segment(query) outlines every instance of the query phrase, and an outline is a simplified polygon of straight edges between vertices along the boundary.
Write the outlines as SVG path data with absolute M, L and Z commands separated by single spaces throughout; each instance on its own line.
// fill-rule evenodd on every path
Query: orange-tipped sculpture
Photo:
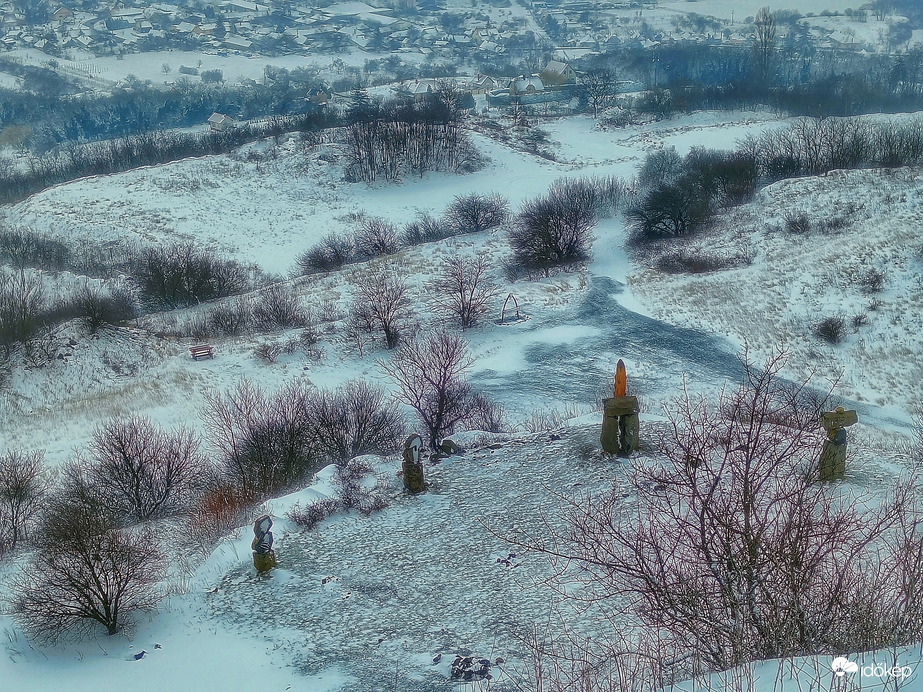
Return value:
M 601 435 L 600 439 L 603 449 L 610 454 L 619 454 L 625 456 L 638 449 L 639 429 L 639 422 L 638 415 L 639 407 L 637 397 L 627 395 L 627 372 L 624 362 L 620 359 L 617 364 L 614 387 L 614 397 L 604 400 L 604 415 Z

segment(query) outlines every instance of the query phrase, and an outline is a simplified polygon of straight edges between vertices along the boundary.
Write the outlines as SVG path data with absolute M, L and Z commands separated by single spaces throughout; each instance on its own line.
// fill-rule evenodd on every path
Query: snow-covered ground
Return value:
M 921 304 L 918 173 L 903 171 L 842 173 L 775 184 L 697 243 L 709 250 L 752 253 L 752 266 L 693 277 L 658 274 L 626 255 L 622 220 L 603 220 L 597 228 L 593 262 L 584 269 L 538 281 L 509 283 L 495 270 L 503 292 L 514 292 L 530 320 L 505 327 L 489 322 L 465 334 L 475 360 L 471 381 L 505 404 L 513 423 L 527 420 L 532 410 L 569 408 L 585 414 L 552 441 L 547 433 L 522 436 L 497 448 L 482 446 L 428 468 L 432 490 L 414 499 L 401 492 L 396 458 L 377 460 L 392 506 L 368 518 L 339 514 L 307 534 L 280 518 L 294 503 L 331 495 L 329 471 L 310 489 L 266 504 L 273 516 L 281 565 L 269 580 L 253 578 L 246 525 L 206 557 L 182 553 L 170 596 L 156 613 L 128 634 L 50 649 L 31 645 L 9 617 L 0 616 L 7 656 L 0 657 L 0 678 L 16 689 L 54 689 L 66 675 L 69 690 L 175 689 L 436 690 L 449 686 L 447 664 L 461 651 L 516 662 L 523 652 L 514 635 L 549 619 L 555 599 L 542 585 L 522 590 L 549 573 L 547 564 L 531 555 L 516 555 L 486 528 L 539 530 L 542 515 L 559 522 L 561 505 L 555 494 L 608 488 L 625 467 L 598 455 L 598 399 L 609 389 L 616 359 L 626 359 L 632 389 L 642 398 L 644 431 L 650 433 L 684 378 L 695 391 L 714 390 L 738 374 L 733 350 L 745 340 L 759 351 L 784 336 L 793 356 L 787 373 L 797 377 L 811 363 L 825 376 L 846 369 L 840 394 L 864 403 L 862 424 L 855 429 L 848 483 L 880 487 L 900 461 L 897 445 L 918 397 Z M 149 243 L 186 239 L 285 276 L 299 253 L 328 233 L 353 230 L 347 214 L 363 211 L 402 224 L 422 211 L 438 215 L 459 193 L 501 192 L 515 209 L 561 176 L 614 175 L 630 179 L 647 152 L 672 145 L 682 154 L 695 145 L 732 148 L 741 137 L 781 124 L 766 113 L 729 114 L 700 113 L 624 130 L 601 130 L 586 116 L 542 122 L 557 162 L 534 156 L 475 133 L 474 144 L 490 161 L 483 170 L 463 177 L 432 173 L 396 184 L 346 185 L 330 144 L 305 152 L 296 139 L 252 145 L 233 155 L 196 159 L 61 185 L 0 211 L 0 221 L 67 239 L 71 243 L 135 238 Z M 71 326 L 60 334 L 62 357 L 35 369 L 14 368 L 0 402 L 0 449 L 44 448 L 51 463 L 62 463 L 107 417 L 131 410 L 164 424 L 199 427 L 204 391 L 226 389 L 248 376 L 270 390 L 298 378 L 329 387 L 356 376 L 388 385 L 376 361 L 388 353 L 372 343 L 360 354 L 340 326 L 321 334 L 321 361 L 286 355 L 270 366 L 253 358 L 254 338 L 217 340 L 218 358 L 199 362 L 188 359 L 188 340 L 156 337 L 138 328 L 104 332 L 93 338 Z M 424 327 L 442 324 L 431 312 L 425 286 L 440 257 L 483 251 L 499 262 L 507 251 L 502 229 L 412 248 L 376 261 L 409 277 L 416 312 Z M 335 301 L 342 311 L 349 299 L 349 277 L 363 267 L 290 281 L 307 304 Z M 869 321 L 837 347 L 822 345 L 809 332 L 814 316 L 836 310 L 851 318 L 862 309 Z M 797 237 L 780 230 L 786 213 L 803 211 L 824 220 L 844 216 L 846 224 Z M 858 278 L 866 268 L 881 268 L 886 278 L 880 294 L 864 296 Z M 831 683 L 827 660 L 798 678 L 803 685 Z M 593 619 L 568 614 L 565 623 L 592 635 Z

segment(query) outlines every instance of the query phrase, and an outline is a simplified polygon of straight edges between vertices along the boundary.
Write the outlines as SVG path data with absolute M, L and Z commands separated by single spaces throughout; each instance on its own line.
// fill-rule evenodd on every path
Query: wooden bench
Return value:
M 204 358 L 214 358 L 214 348 L 210 345 L 202 344 L 200 345 L 196 345 L 189 348 L 190 353 L 193 360 L 198 360 Z

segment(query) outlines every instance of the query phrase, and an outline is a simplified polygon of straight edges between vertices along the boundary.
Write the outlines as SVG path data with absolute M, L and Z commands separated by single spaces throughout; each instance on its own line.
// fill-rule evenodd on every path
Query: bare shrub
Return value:
M 214 306 L 208 314 L 208 318 L 211 329 L 215 333 L 230 336 L 236 336 L 246 333 L 250 328 L 252 321 L 252 307 L 249 299 L 244 296 L 240 296 L 232 302 L 223 302 Z
M 386 405 L 384 390 L 361 381 L 350 381 L 334 391 L 321 392 L 316 401 L 314 411 L 315 431 L 319 451 L 336 462 L 343 463 L 354 457 L 366 454 L 389 454 L 399 449 L 405 430 L 406 423 L 400 413 Z
M 367 259 L 395 253 L 398 249 L 397 228 L 391 223 L 384 219 L 377 217 L 363 219 L 354 236 L 354 240 L 357 256 L 361 259 Z
M 444 331 L 434 331 L 422 338 L 407 342 L 393 353 L 390 361 L 379 361 L 380 367 L 395 380 L 398 388 L 397 398 L 414 410 L 425 429 L 430 447 L 435 450 L 444 436 L 451 434 L 456 425 L 468 417 L 471 410 L 471 392 L 464 375 L 471 363 L 465 342 L 460 337 Z
M 44 456 L 42 452 L 26 452 L 14 450 L 0 456 L 0 557 L 16 548 L 21 541 L 29 537 L 36 520 L 43 508 L 44 500 L 51 487 L 52 477 L 44 465 Z
M 286 287 L 280 284 L 275 284 L 258 294 L 252 309 L 252 319 L 256 328 L 263 331 L 283 330 L 303 326 L 307 319 L 307 314 L 298 297 L 292 287 Z
M 158 600 L 156 585 L 165 573 L 165 560 L 151 531 L 145 528 L 119 529 L 115 518 L 101 508 L 87 488 L 67 487 L 47 505 L 36 540 L 36 548 L 31 561 L 21 575 L 13 579 L 13 611 L 25 631 L 39 640 L 54 641 L 66 633 L 90 634 L 94 626 L 102 625 L 109 635 L 117 634 L 134 613 L 153 608 Z
M 474 326 L 488 311 L 489 305 L 498 293 L 498 286 L 486 275 L 490 264 L 485 256 L 479 254 L 476 258 L 454 257 L 443 259 L 435 278 L 430 282 L 429 286 L 433 301 L 445 314 L 458 321 L 463 329 Z
M 455 233 L 476 233 L 503 225 L 510 219 L 509 203 L 505 198 L 496 193 L 486 195 L 475 193 L 456 196 L 446 211 L 446 220 Z
M 703 191 L 696 180 L 691 177 L 683 177 L 669 184 L 661 184 L 650 190 L 628 209 L 626 216 L 636 238 L 643 239 L 669 238 L 687 235 L 702 226 L 712 213 L 710 195 Z
M 89 479 L 100 498 L 116 515 L 140 522 L 177 513 L 190 505 L 199 487 L 199 480 L 208 467 L 207 461 L 200 451 L 198 439 L 189 431 L 182 428 L 169 433 L 153 425 L 149 419 L 137 415 L 122 419 L 112 419 L 95 429 L 89 448 L 94 462 L 89 469 Z
M 72 299 L 76 309 L 79 313 L 85 326 L 92 333 L 96 333 L 103 325 L 116 325 L 135 318 L 138 313 L 132 297 L 127 291 L 116 289 L 112 290 L 107 294 L 97 289 L 86 286 Z
M 647 154 L 638 175 L 638 187 L 642 189 L 652 189 L 658 186 L 671 183 L 677 180 L 683 173 L 683 160 L 673 147 L 658 150 Z
M 465 421 L 470 429 L 494 433 L 508 432 L 508 427 L 505 421 L 505 411 L 503 405 L 476 391 L 469 399 L 469 411 Z
M 189 514 L 189 524 L 191 528 L 191 535 L 204 555 L 208 555 L 216 542 L 241 526 L 247 524 L 253 513 L 253 508 L 260 501 L 244 489 L 225 480 L 217 480 L 208 487 L 197 500 Z
M 22 270 L 14 273 L 0 272 L 0 345 L 3 349 L 5 357 L 9 358 L 17 344 L 24 344 L 36 334 L 41 324 L 41 313 L 46 304 L 45 293 L 40 280 Z
M 298 348 L 300 344 L 299 339 L 289 339 L 285 340 L 269 340 L 261 342 L 253 349 L 253 356 L 258 359 L 270 364 L 274 364 L 281 355 L 294 353 Z
M 223 394 L 207 392 L 204 417 L 208 425 L 210 444 L 219 453 L 224 477 L 247 497 L 267 497 L 289 489 L 315 472 L 321 458 L 316 449 L 311 417 L 314 397 L 303 382 L 292 382 L 270 396 L 248 380 L 244 380 L 233 389 Z
M 387 500 L 381 492 L 381 486 L 378 482 L 373 488 L 368 488 L 363 482 L 364 478 L 373 472 L 372 468 L 367 464 L 359 459 L 353 459 L 342 466 L 338 467 L 335 481 L 338 491 L 341 506 L 347 510 L 356 509 L 362 514 L 367 516 L 388 506 Z
M 379 270 L 357 273 L 353 279 L 353 304 L 350 316 L 354 323 L 369 332 L 380 330 L 389 349 L 395 348 L 400 341 L 402 328 L 411 314 L 409 295 L 409 286 L 404 279 L 396 275 Z
M 869 295 L 879 293 L 884 289 L 886 281 L 886 276 L 881 270 L 871 267 L 859 272 L 854 278 L 855 285 L 858 285 L 864 294 Z
M 842 316 L 832 316 L 823 319 L 815 325 L 814 332 L 816 337 L 830 344 L 835 345 L 839 344 L 846 337 L 846 319 Z
M 324 237 L 318 244 L 302 254 L 298 257 L 296 263 L 300 273 L 305 274 L 334 271 L 355 260 L 355 246 L 352 238 L 342 234 L 331 233 Z
M 150 247 L 140 250 L 131 260 L 131 279 L 137 286 L 144 302 L 152 307 L 170 309 L 195 305 L 204 301 L 240 293 L 249 286 L 247 270 L 236 262 L 220 259 L 195 247 L 192 243 L 178 243 L 168 247 Z
M 443 239 L 451 235 L 448 222 L 438 220 L 434 217 L 425 213 L 419 215 L 416 219 L 410 222 L 404 227 L 402 235 L 402 244 L 406 246 L 412 246 Z
M 339 500 L 332 498 L 319 500 L 303 505 L 299 502 L 286 513 L 286 518 L 305 530 L 311 530 L 317 527 L 322 521 L 335 513 L 340 509 L 341 503 Z
M 786 232 L 796 235 L 804 235 L 811 231 L 812 225 L 810 217 L 804 212 L 786 212 L 783 217 Z

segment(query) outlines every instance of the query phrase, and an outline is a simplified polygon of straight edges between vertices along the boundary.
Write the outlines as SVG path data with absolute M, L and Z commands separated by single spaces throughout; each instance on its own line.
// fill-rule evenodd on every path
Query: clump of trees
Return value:
M 348 264 L 393 254 L 402 248 L 443 239 L 457 235 L 480 232 L 507 224 L 510 217 L 508 200 L 497 193 L 488 194 L 470 193 L 457 196 L 439 219 L 424 213 L 405 225 L 402 231 L 386 219 L 358 214 L 358 228 L 351 234 L 331 232 L 317 244 L 300 255 L 296 262 L 297 273 L 307 274 L 337 270 Z
M 463 330 L 475 326 L 488 311 L 490 304 L 498 293 L 498 287 L 489 275 L 489 263 L 484 255 L 471 258 L 458 256 L 444 259 L 434 279 L 430 282 L 429 287 L 435 304 L 444 314 L 457 321 Z
M 402 331 L 406 329 L 411 312 L 411 304 L 409 298 L 409 284 L 401 277 L 393 273 L 380 270 L 357 273 L 353 280 L 353 301 L 350 313 L 350 321 L 353 329 L 368 333 L 380 331 L 389 350 L 395 348 L 401 340 Z
M 28 452 L 12 450 L 0 457 L 0 558 L 29 538 L 32 533 L 52 484 L 52 475 L 44 465 L 44 455 L 40 452 Z
M 597 195 L 594 186 L 582 180 L 562 180 L 555 183 L 545 196 L 526 201 L 523 205 L 508 233 L 508 237 L 512 251 L 511 267 L 528 274 L 539 272 L 547 277 L 553 269 L 564 269 L 590 260 L 592 249 L 592 231 L 597 222 Z

